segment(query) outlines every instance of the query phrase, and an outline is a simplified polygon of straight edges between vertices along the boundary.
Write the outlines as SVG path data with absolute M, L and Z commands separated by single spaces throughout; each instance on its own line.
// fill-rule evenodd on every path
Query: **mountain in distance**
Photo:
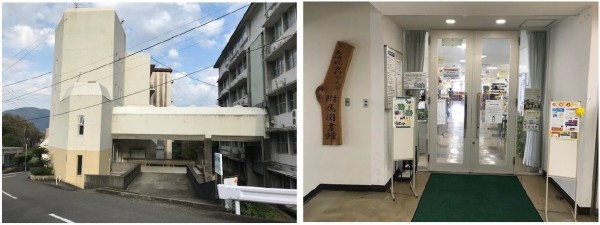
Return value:
M 9 114 L 18 115 L 23 117 L 27 119 L 31 119 L 36 118 L 45 117 L 47 118 L 38 119 L 30 121 L 31 122 L 42 132 L 45 132 L 46 130 L 49 126 L 49 119 L 50 111 L 47 109 L 41 109 L 33 107 L 24 107 L 22 108 L 21 108 L 9 110 L 2 112 L 2 115 Z

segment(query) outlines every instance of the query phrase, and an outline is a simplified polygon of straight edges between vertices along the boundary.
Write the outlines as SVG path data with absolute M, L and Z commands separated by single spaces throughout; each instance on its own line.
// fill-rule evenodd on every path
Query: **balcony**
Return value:
M 229 88 L 238 86 L 240 86 L 238 85 L 243 83 L 239 81 L 246 80 L 247 78 L 247 73 L 248 69 L 244 69 L 241 73 L 236 76 L 228 86 L 229 86 Z
M 248 106 L 248 95 L 245 95 L 245 96 L 233 102 L 234 107 L 235 105 Z
M 294 5 L 296 3 L 267 3 L 267 8 L 265 12 L 265 22 L 263 26 L 264 27 L 270 27 L 274 25 L 281 17 L 282 14 L 286 12 L 289 8 L 289 7 Z
M 228 76 L 230 71 L 226 68 L 222 69 L 219 69 L 220 73 L 218 80 L 219 81 Z
M 234 66 L 237 66 L 238 62 L 239 64 L 241 60 L 243 60 L 246 53 L 246 49 L 244 48 L 240 48 L 236 50 L 233 57 L 232 57 L 226 62 L 226 66 L 228 70 L 232 70 Z
M 268 46 L 264 48 L 265 61 L 272 61 L 279 57 L 287 50 L 293 48 L 296 44 L 296 35 L 297 37 L 296 28 L 296 24 L 287 29 L 279 38 L 279 40 L 272 43 Z
M 296 129 L 296 124 L 297 118 L 296 109 L 292 110 L 292 111 L 277 115 L 273 116 L 271 121 L 273 125 L 269 130 L 270 131 L 291 131 Z
M 292 85 L 296 84 L 297 78 L 297 73 L 296 68 L 298 67 L 295 67 L 275 78 L 271 80 L 271 83 L 266 92 L 268 92 L 266 94 L 270 96 L 275 95 L 281 93 L 281 92 L 289 89 L 288 87 L 292 86 Z
M 228 158 L 238 161 L 242 161 L 245 159 L 245 155 L 243 147 L 222 146 L 219 146 L 220 151 L 222 155 Z

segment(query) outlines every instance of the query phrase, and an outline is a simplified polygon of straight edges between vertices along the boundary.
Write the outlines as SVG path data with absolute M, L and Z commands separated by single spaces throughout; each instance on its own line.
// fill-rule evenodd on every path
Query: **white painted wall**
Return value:
M 597 19 L 598 15 L 597 8 L 584 10 L 579 16 L 569 16 L 551 29 L 546 93 L 548 101 L 569 100 L 577 100 L 582 102 L 584 108 L 586 108 L 586 113 L 581 120 L 580 131 L 580 139 L 578 145 L 578 180 L 576 185 L 572 180 L 555 179 L 560 186 L 573 198 L 576 186 L 579 206 L 590 207 L 591 202 L 593 171 L 593 161 L 597 126 L 598 98 L 598 71 L 597 67 L 598 55 L 597 32 Z M 545 163 L 547 154 L 543 154 Z
M 313 118 L 304 120 L 304 196 L 320 184 L 386 185 L 392 174 L 387 127 L 389 114 L 384 111 L 384 42 L 397 49 L 402 49 L 401 30 L 388 18 L 384 17 L 368 3 L 304 3 L 304 10 L 304 94 L 304 118 Z M 315 96 L 311 95 L 324 79 L 337 40 L 346 42 L 355 47 L 342 94 L 342 99 L 350 97 L 351 106 L 341 106 L 343 137 L 343 146 L 322 146 L 321 110 Z M 367 108 L 363 107 L 363 98 L 370 102 Z
M 124 105 L 134 105 L 145 106 L 149 105 L 149 91 L 150 83 L 149 79 L 150 75 L 150 55 L 143 53 L 139 53 L 125 59 L 125 68 L 124 96 L 128 96 L 124 100 Z

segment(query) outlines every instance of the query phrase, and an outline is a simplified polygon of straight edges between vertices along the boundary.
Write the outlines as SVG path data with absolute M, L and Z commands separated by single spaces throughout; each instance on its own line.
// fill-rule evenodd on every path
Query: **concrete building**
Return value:
M 183 107 L 171 107 L 170 70 L 157 68 L 150 65 L 150 57 L 146 54 L 136 54 L 126 58 L 125 35 L 120 20 L 113 9 L 99 9 L 78 8 L 66 10 L 56 30 L 53 83 L 51 98 L 50 126 L 48 132 L 48 148 L 56 176 L 65 182 L 84 188 L 86 175 L 109 175 L 112 162 L 134 158 L 167 159 L 172 157 L 170 140 L 185 140 L 204 141 L 206 149 L 210 150 L 211 141 L 230 140 L 242 141 L 261 140 L 266 136 L 266 114 L 263 109 L 255 108 Z M 212 174 L 212 151 L 205 151 L 200 154 L 196 163 L 204 168 L 207 174 Z
M 243 184 L 254 186 L 259 186 L 283 188 L 296 188 L 296 98 L 296 58 L 296 3 L 253 3 L 246 12 L 215 64 L 215 68 L 219 68 L 218 91 L 218 104 L 222 107 L 243 106 L 258 107 L 269 109 L 268 127 L 269 137 L 261 142 L 243 142 L 225 141 L 219 143 L 219 149 L 225 157 L 224 164 L 229 176 L 238 176 Z

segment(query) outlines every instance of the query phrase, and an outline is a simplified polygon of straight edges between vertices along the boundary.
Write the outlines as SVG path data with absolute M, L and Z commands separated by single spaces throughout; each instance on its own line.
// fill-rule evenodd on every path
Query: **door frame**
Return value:
M 514 174 L 514 164 L 516 149 L 516 135 L 507 135 L 516 133 L 516 123 L 518 88 L 519 44 L 520 31 L 487 31 L 465 30 L 429 30 L 429 37 L 429 99 L 429 142 L 428 146 L 430 150 L 429 171 L 441 171 L 465 173 Z M 481 76 L 476 76 L 481 70 L 482 40 L 488 38 L 499 38 L 511 40 L 509 81 L 508 86 L 509 95 L 507 103 L 507 125 L 505 146 L 506 150 L 506 164 L 499 166 L 479 164 L 479 139 L 477 138 L 479 117 L 479 107 L 475 107 L 478 103 L 478 95 L 481 91 Z M 438 150 L 437 143 L 437 97 L 431 99 L 431 96 L 437 96 L 438 81 L 438 54 L 437 42 L 439 38 L 462 38 L 466 40 L 465 57 L 465 102 L 467 109 L 465 116 L 466 123 L 465 128 L 465 136 L 463 140 L 463 164 L 436 163 Z

